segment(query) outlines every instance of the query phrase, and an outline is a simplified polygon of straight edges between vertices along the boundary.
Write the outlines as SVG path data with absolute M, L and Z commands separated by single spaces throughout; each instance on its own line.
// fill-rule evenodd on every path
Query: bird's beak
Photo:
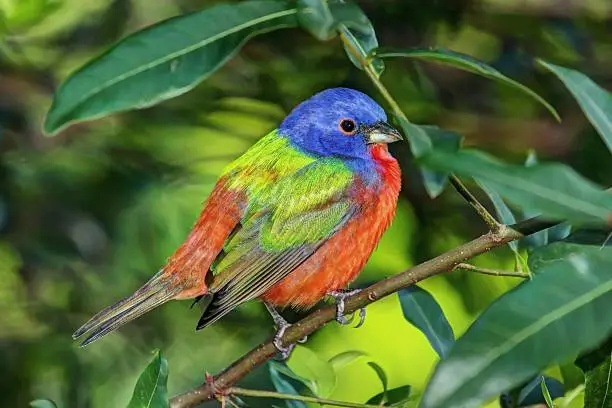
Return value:
M 401 134 L 395 129 L 387 123 L 383 121 L 380 121 L 375 123 L 375 124 L 364 129 L 364 133 L 367 144 L 386 144 L 398 141 L 403 140 Z

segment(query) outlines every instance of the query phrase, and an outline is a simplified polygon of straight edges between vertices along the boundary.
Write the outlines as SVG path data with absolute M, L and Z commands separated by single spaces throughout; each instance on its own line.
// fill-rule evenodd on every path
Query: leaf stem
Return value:
M 452 270 L 460 269 L 488 275 L 499 276 L 513 277 L 524 278 L 528 278 L 531 276 L 527 273 L 507 271 L 503 271 L 486 268 L 477 267 L 473 265 L 465 263 L 458 263 Z
M 226 392 L 231 395 L 238 395 L 265 398 L 271 398 L 287 400 L 292 400 L 330 405 L 341 407 L 358 408 L 380 408 L 380 405 L 376 405 L 356 403 L 347 402 L 316 397 L 312 397 L 290 394 L 280 393 L 271 391 L 247 389 L 236 387 L 232 387 Z

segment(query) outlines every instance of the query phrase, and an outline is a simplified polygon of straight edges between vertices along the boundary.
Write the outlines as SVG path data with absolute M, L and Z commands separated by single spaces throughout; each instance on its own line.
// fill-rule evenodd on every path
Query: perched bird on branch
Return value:
M 241 304 L 254 299 L 262 300 L 272 315 L 278 330 L 274 344 L 286 357 L 291 349 L 281 347 L 280 338 L 289 325 L 274 308 L 281 307 L 309 308 L 326 296 L 334 297 L 337 304 L 337 321 L 345 325 L 349 321 L 344 315 L 344 299 L 354 292 L 343 290 L 360 272 L 394 216 L 400 187 L 400 171 L 397 161 L 388 153 L 387 144 L 401 139 L 400 134 L 388 124 L 386 114 L 378 104 L 363 93 L 346 88 L 324 90 L 298 105 L 284 120 L 278 128 L 264 137 L 226 168 L 218 180 L 191 232 L 161 270 L 132 295 L 101 311 L 74 333 L 75 339 L 89 332 L 82 345 L 90 343 L 169 300 L 207 297 L 209 302 L 196 328 L 201 329 L 215 322 Z

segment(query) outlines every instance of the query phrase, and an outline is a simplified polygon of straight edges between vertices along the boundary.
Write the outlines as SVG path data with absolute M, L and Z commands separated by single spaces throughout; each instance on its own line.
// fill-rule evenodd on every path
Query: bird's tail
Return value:
M 162 270 L 152 278 L 132 295 L 106 308 L 98 313 L 76 331 L 72 336 L 75 340 L 88 332 L 90 333 L 81 344 L 81 348 L 102 337 L 112 331 L 150 311 L 160 305 L 176 297 L 183 290 L 182 286 Z

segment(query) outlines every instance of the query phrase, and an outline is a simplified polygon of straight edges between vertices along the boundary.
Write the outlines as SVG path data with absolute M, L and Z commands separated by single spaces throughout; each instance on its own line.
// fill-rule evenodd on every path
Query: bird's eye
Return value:
M 348 135 L 350 135 L 354 134 L 357 128 L 355 121 L 351 119 L 342 119 L 339 124 L 339 127 L 342 132 Z

